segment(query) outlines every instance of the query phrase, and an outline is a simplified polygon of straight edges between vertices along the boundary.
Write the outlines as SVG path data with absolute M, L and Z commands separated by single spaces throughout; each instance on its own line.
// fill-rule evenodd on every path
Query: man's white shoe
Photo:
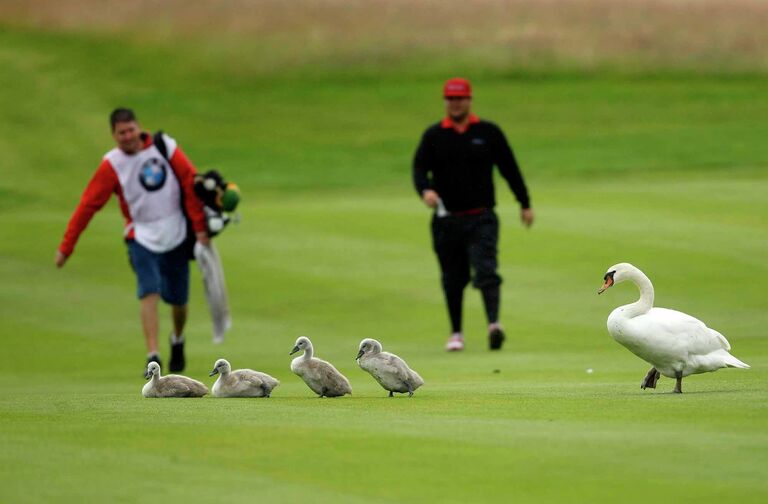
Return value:
M 463 337 L 459 336 L 452 336 L 448 341 L 446 345 L 446 350 L 450 352 L 457 351 L 462 351 L 464 348 L 464 341 Z

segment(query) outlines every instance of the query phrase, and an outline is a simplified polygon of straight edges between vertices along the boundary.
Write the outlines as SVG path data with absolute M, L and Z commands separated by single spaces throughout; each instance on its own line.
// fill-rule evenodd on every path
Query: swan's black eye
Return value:
M 608 280 L 609 276 L 610 277 L 612 281 L 615 274 L 615 270 L 610 272 L 609 272 L 604 276 L 604 280 Z

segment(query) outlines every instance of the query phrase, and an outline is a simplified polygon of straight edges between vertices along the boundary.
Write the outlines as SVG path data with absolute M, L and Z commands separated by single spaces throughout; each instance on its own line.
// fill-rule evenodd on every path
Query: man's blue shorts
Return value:
M 131 264 L 137 277 L 137 295 L 139 299 L 151 294 L 159 293 L 166 303 L 174 305 L 186 305 L 188 301 L 189 283 L 189 271 L 188 254 L 185 241 L 173 250 L 163 253 L 156 253 L 149 250 L 134 240 L 126 240 Z

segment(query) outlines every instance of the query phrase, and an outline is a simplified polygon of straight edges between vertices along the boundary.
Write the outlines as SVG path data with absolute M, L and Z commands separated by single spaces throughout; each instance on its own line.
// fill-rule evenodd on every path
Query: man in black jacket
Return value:
M 463 292 L 470 279 L 470 270 L 474 271 L 473 286 L 481 291 L 488 323 L 489 346 L 492 351 L 500 349 L 505 337 L 498 319 L 501 277 L 497 273 L 498 220 L 494 211 L 495 199 L 493 180 L 493 165 L 497 166 L 521 205 L 521 222 L 528 227 L 532 225 L 534 217 L 526 187 L 513 153 L 503 133 L 495 124 L 480 119 L 471 112 L 471 85 L 466 79 L 454 78 L 447 81 L 443 87 L 447 117 L 427 129 L 423 135 L 413 161 L 413 180 L 417 192 L 428 207 L 436 209 L 432 222 L 433 246 L 438 258 L 442 273 L 442 284 L 452 327 L 452 334 L 446 346 L 447 351 L 463 351 L 462 314 Z

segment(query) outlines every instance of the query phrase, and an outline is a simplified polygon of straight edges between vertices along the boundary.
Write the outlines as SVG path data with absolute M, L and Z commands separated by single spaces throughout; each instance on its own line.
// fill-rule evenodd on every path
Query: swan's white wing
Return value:
M 679 348 L 689 354 L 706 354 L 719 349 L 729 349 L 730 346 L 725 338 L 720 333 L 709 328 L 701 321 L 683 312 L 662 308 L 652 308 L 649 312 L 631 319 L 631 326 L 636 330 L 642 331 L 646 336 L 655 340 L 660 340 L 668 346 Z

